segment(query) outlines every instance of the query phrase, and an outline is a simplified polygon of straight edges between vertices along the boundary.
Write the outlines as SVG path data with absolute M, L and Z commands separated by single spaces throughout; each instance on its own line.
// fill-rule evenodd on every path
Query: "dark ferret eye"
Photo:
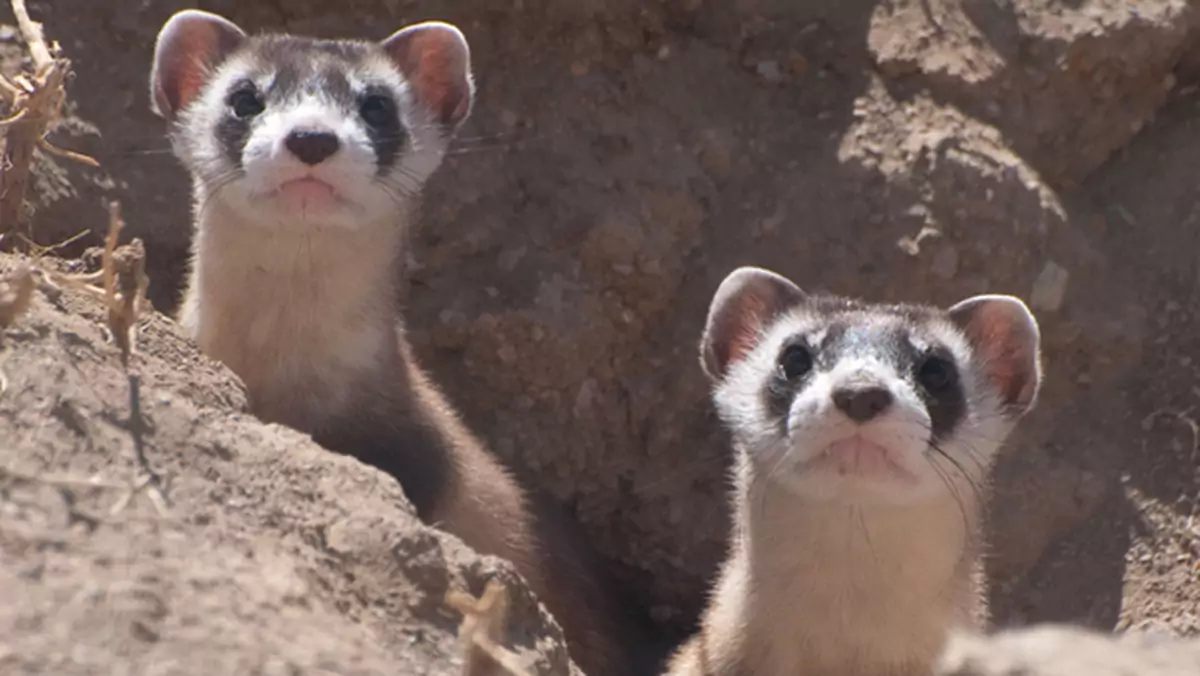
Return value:
M 957 374 L 954 364 L 945 358 L 934 356 L 929 356 L 920 364 L 917 374 L 918 380 L 923 387 L 932 392 L 942 391 L 957 383 Z
M 785 348 L 779 358 L 779 369 L 786 380 L 793 380 L 802 377 L 810 371 L 813 365 L 812 357 L 808 349 L 803 345 L 793 344 Z
M 242 119 L 253 117 L 261 113 L 265 110 L 265 105 L 257 91 L 252 88 L 240 88 L 232 92 L 228 98 L 228 103 L 233 113 L 237 118 Z
M 368 125 L 378 128 L 385 127 L 395 122 L 396 114 L 393 102 L 390 97 L 380 94 L 373 94 L 365 97 L 360 105 L 359 114 Z

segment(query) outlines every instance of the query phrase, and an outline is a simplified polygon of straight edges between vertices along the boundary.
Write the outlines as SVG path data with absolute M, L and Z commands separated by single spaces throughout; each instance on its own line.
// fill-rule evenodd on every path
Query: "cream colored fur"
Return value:
M 669 676 L 755 675 L 760 676 L 915 676 L 923 674 L 940 649 L 947 626 L 976 627 L 983 610 L 975 583 L 973 529 L 977 523 L 977 507 L 968 498 L 961 506 L 952 499 L 909 506 L 852 506 L 824 503 L 797 504 L 794 494 L 760 481 L 736 503 L 738 529 L 734 532 L 731 557 L 722 570 L 701 633 L 685 646 L 668 671 Z M 912 665 L 892 671 L 880 671 L 878 665 L 886 662 Z M 749 482 L 749 468 L 741 467 L 738 481 Z
M 412 386 L 448 427 L 457 451 L 452 457 L 456 476 L 439 503 L 435 519 L 478 549 L 510 558 L 537 587 L 538 577 L 524 496 L 511 477 L 466 430 L 453 410 L 411 358 L 398 359 L 400 321 L 396 311 L 395 272 L 403 224 L 394 221 L 363 225 L 354 229 L 305 225 L 297 232 L 242 222 L 213 199 L 200 212 L 191 282 L 180 313 L 180 321 L 207 354 L 227 364 L 247 385 L 252 412 L 258 417 L 306 431 L 319 428 L 325 421 L 348 414 L 347 408 L 366 383 L 378 384 L 383 392 Z M 391 369 L 407 368 L 405 375 Z
M 240 221 L 217 200 L 210 200 L 199 210 L 201 221 L 196 231 L 192 275 L 179 317 L 182 324 L 207 354 L 227 364 L 247 384 L 254 413 L 263 419 L 305 429 L 319 427 L 324 420 L 342 413 L 356 386 L 376 376 L 385 351 L 395 351 L 394 265 L 399 245 L 400 223 L 376 223 L 355 229 L 325 228 L 305 223 L 297 233 Z

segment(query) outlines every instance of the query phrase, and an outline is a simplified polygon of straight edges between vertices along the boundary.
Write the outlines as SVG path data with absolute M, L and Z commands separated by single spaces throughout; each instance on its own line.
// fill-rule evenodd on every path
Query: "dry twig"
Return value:
M 446 603 L 464 615 L 459 631 L 459 639 L 464 658 L 464 676 L 474 676 L 481 672 L 482 658 L 495 663 L 512 676 L 530 676 L 528 671 L 522 666 L 517 655 L 499 643 L 507 619 L 508 605 L 507 590 L 501 582 L 489 580 L 481 597 L 477 599 L 471 595 L 457 590 L 450 590 L 446 596 Z
M 83 275 L 70 275 L 43 270 L 47 281 L 51 286 L 62 284 L 78 290 L 104 303 L 107 311 L 107 324 L 113 340 L 121 351 L 121 360 L 129 381 L 130 407 L 129 429 L 134 443 L 136 458 L 147 478 L 136 485 L 128 500 L 145 490 L 159 512 L 165 514 L 170 503 L 163 489 L 161 479 L 151 466 L 146 455 L 140 394 L 140 379 L 135 369 L 130 368 L 131 357 L 136 353 L 136 330 L 141 312 L 148 304 L 146 294 L 149 283 L 145 270 L 145 249 L 140 239 L 134 238 L 129 244 L 118 246 L 120 234 L 124 227 L 119 202 L 109 203 L 109 225 L 99 271 Z M 117 512 L 124 508 L 125 502 L 113 507 Z M 98 281 L 102 283 L 102 289 L 92 284 Z
M 118 202 L 110 202 L 110 224 L 102 260 L 105 300 L 108 310 L 108 323 L 114 339 L 121 351 L 123 365 L 128 366 L 129 359 L 136 349 L 136 328 L 140 310 L 145 306 L 149 281 L 145 271 L 145 251 L 141 240 L 136 238 L 127 245 L 118 249 L 117 244 L 120 232 L 124 227 Z
M 122 365 L 128 368 L 131 356 L 136 354 L 136 330 L 139 317 L 148 302 L 146 295 L 149 283 L 145 270 L 145 250 L 141 240 L 135 237 L 129 244 L 118 247 L 119 236 L 124 227 L 119 203 L 115 201 L 109 204 L 109 225 L 99 271 L 83 275 L 69 275 L 45 270 L 49 282 L 69 286 L 104 302 L 108 315 L 108 324 L 113 340 L 121 351 Z M 104 284 L 102 288 L 91 285 L 98 280 Z
M 0 93 L 9 103 L 9 117 L 0 121 L 0 130 L 6 133 L 3 155 L 0 159 L 0 227 L 0 233 L 19 232 L 23 237 L 2 240 L 1 244 L 26 247 L 33 238 L 29 225 L 25 222 L 24 205 L 35 149 L 95 167 L 100 166 L 96 160 L 88 156 L 55 147 L 45 137 L 50 126 L 60 118 L 65 99 L 64 83 L 70 70 L 70 62 L 61 55 L 57 44 L 47 46 L 41 24 L 30 19 L 24 0 L 10 0 L 20 30 L 29 50 L 33 66 L 33 75 L 19 75 L 14 78 L 0 78 Z

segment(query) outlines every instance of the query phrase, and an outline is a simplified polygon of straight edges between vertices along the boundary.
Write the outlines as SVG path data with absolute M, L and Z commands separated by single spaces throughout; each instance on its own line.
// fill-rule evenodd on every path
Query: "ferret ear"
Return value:
M 174 14 L 163 26 L 157 37 L 151 75 L 152 111 L 170 121 L 198 95 L 214 69 L 234 50 L 241 45 L 246 35 L 238 26 L 218 15 L 198 10 L 184 10 Z
M 701 363 L 707 375 L 715 380 L 725 376 L 731 364 L 741 359 L 755 347 L 760 338 L 762 330 L 776 317 L 802 302 L 807 296 L 799 287 L 785 277 L 765 269 L 747 266 L 739 268 L 727 276 L 718 288 L 711 303 L 701 346 Z
M 1001 295 L 980 295 L 961 301 L 948 310 L 950 318 L 964 333 L 983 366 L 987 375 L 1000 394 L 1003 404 L 1016 415 L 1022 415 L 1034 405 L 1040 386 L 1041 376 L 1040 353 L 1040 332 L 1036 320 L 1023 301 L 1013 296 Z
M 466 119 L 471 109 L 474 91 L 470 68 L 470 53 L 468 43 L 458 28 L 445 22 L 431 21 L 412 25 L 396 32 L 382 42 L 381 46 L 397 65 L 413 89 L 417 99 L 433 113 L 437 122 L 449 128 L 457 127 Z

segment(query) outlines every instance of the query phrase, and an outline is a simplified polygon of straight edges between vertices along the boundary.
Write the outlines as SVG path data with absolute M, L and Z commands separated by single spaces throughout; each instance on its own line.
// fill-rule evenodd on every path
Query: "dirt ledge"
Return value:
M 138 358 L 145 456 L 170 504 L 159 511 L 149 488 L 131 491 L 142 476 L 131 432 L 129 387 L 116 347 L 107 342 L 100 305 L 74 291 L 37 291 L 30 311 L 0 335 L 6 389 L 0 402 L 0 673 L 452 674 L 461 670 L 456 638 L 460 617 L 442 602 L 448 588 L 465 589 L 478 596 L 489 578 L 509 586 L 513 604 L 508 641 L 537 674 L 568 674 L 568 660 L 559 627 L 535 601 L 509 563 L 475 554 L 454 537 L 420 525 L 397 484 L 377 471 L 317 447 L 306 435 L 260 423 L 247 414 L 241 385 L 227 369 L 203 357 L 168 318 L 155 314 L 143 319 Z M 16 267 L 14 257 L 0 255 L 0 276 Z

